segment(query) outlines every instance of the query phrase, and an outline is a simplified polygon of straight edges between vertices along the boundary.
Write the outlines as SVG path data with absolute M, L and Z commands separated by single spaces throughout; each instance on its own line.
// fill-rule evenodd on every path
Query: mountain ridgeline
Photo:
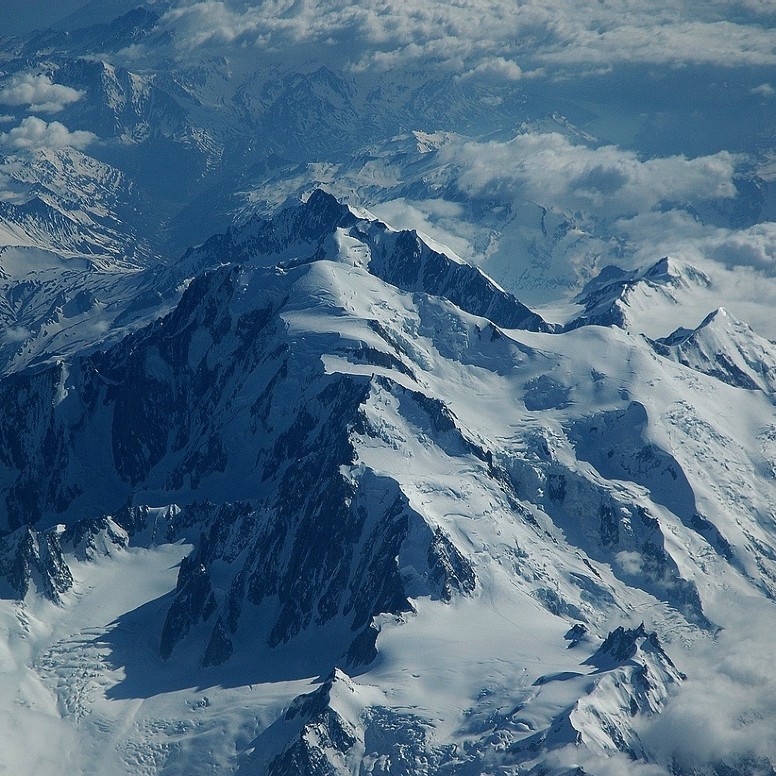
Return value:
M 655 756 L 647 725 L 683 692 L 682 644 L 711 643 L 726 625 L 716 599 L 716 584 L 771 602 L 776 596 L 774 484 L 765 471 L 776 444 L 776 426 L 763 420 L 773 401 L 774 346 L 722 313 L 657 342 L 628 331 L 627 308 L 642 283 L 677 285 L 670 268 L 602 281 L 587 292 L 584 315 L 565 328 L 546 322 L 474 267 L 410 230 L 397 230 L 320 190 L 269 219 L 255 218 L 211 238 L 162 270 L 134 275 L 147 300 L 133 325 L 10 370 L 0 381 L 0 590 L 7 600 L 47 599 L 65 612 L 84 594 L 88 572 L 185 545 L 174 588 L 152 603 L 148 670 L 166 678 L 185 665 L 192 686 L 231 688 L 247 711 L 211 756 L 227 774 L 582 773 L 566 760 L 569 751 L 649 763 Z M 182 743 L 159 754 L 151 773 L 205 773 Z M 746 408 L 747 428 L 734 428 L 719 409 L 734 401 Z M 127 677 L 105 689 L 106 698 L 133 698 Z M 120 626 L 99 641 L 118 662 Z M 147 747 L 157 734 L 138 724 L 132 733 Z M 247 699 L 255 686 L 267 687 L 266 702 Z M 759 773 L 754 760 L 740 772 Z

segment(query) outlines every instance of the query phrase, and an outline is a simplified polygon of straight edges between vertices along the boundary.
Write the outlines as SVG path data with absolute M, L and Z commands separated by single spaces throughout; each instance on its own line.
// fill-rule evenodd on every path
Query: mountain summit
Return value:
M 721 411 L 735 398 L 743 417 L 756 417 L 763 397 L 705 368 L 713 331 L 729 332 L 752 374 L 768 375 L 765 356 L 745 328 L 719 313 L 696 331 L 655 343 L 609 324 L 557 330 L 463 260 L 319 191 L 268 219 L 256 218 L 213 237 L 149 280 L 158 288 L 159 317 L 8 375 L 0 381 L 0 496 L 5 507 L 0 559 L 4 595 L 24 601 L 38 658 L 25 671 L 61 704 L 63 729 L 76 731 L 80 755 L 117 730 L 126 704 L 136 704 L 135 722 L 110 752 L 112 773 L 126 773 L 128 751 L 155 751 L 155 768 L 195 767 L 190 747 L 207 741 L 207 762 L 235 773 L 347 773 L 377 761 L 392 772 L 431 773 L 517 767 L 538 774 L 549 757 L 564 762 L 573 746 L 591 757 L 653 757 L 648 721 L 672 705 L 701 649 L 729 624 L 719 594 L 727 586 L 765 600 L 776 591 L 768 513 L 774 485 L 755 470 L 766 430 L 754 425 L 745 437 Z M 750 471 L 751 490 L 733 486 L 741 470 Z M 177 724 L 179 749 L 161 746 Z M 52 631 L 44 629 L 46 606 L 54 607 Z

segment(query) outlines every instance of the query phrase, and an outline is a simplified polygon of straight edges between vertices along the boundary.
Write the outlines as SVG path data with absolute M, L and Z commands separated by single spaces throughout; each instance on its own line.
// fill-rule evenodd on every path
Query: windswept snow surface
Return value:
M 1 610 L 3 640 L 1 725 L 7 736 L 2 755 L 3 768 L 9 773 L 149 773 L 155 756 L 151 736 L 133 753 L 132 731 L 144 702 L 140 697 L 111 697 L 111 691 L 124 682 L 133 668 L 116 660 L 118 653 L 136 656 L 140 683 L 152 674 L 156 645 L 150 630 L 163 613 L 164 597 L 174 587 L 176 568 L 187 547 L 177 544 L 148 549 L 115 550 L 111 555 L 91 561 L 70 563 L 76 581 L 60 605 L 31 593 L 24 602 L 3 601 Z M 144 608 L 147 616 L 131 615 Z

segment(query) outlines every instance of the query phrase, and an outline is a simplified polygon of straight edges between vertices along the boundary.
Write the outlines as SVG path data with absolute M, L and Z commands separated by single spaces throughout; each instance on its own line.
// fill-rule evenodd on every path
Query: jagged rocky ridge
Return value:
M 170 667 L 193 656 L 196 671 L 224 670 L 253 650 L 264 656 L 291 654 L 309 638 L 317 639 L 317 664 L 327 665 L 322 686 L 291 704 L 240 756 L 234 769 L 247 773 L 341 773 L 368 763 L 394 773 L 481 772 L 483 768 L 518 766 L 538 774 L 548 754 L 575 745 L 605 757 L 619 751 L 639 760 L 651 756 L 631 720 L 659 713 L 683 679 L 660 642 L 678 632 L 696 639 L 712 638 L 719 624 L 696 560 L 734 584 L 774 595 L 773 533 L 767 518 L 772 486 L 737 494 L 709 487 L 709 477 L 725 482 L 725 466 L 748 467 L 761 463 L 729 445 L 728 429 L 688 396 L 702 396 L 716 379 L 659 355 L 650 342 L 616 329 L 584 326 L 559 334 L 473 268 L 432 249 L 412 232 L 398 232 L 322 193 L 268 221 L 256 220 L 204 244 L 184 257 L 178 272 L 193 275 L 172 311 L 105 348 L 38 365 L 1 381 L 2 497 L 6 508 L 1 565 L 6 595 L 22 598 L 35 589 L 66 606 L 81 563 L 101 554 L 180 541 L 191 543 L 155 638 L 157 658 Z M 447 610 L 473 622 L 470 638 L 504 627 L 515 638 L 510 618 L 528 616 L 556 635 L 542 647 L 563 658 L 568 669 L 524 683 L 518 674 L 471 701 L 465 735 L 444 738 L 420 707 L 409 712 L 369 683 L 395 638 Z M 643 387 L 658 374 L 670 385 L 660 402 Z M 650 627 L 633 627 L 633 611 L 650 611 Z M 720 467 L 708 476 L 698 462 L 716 457 Z M 681 436 L 685 446 L 668 446 L 664 429 Z M 749 392 L 741 399 L 757 409 L 762 392 Z M 577 623 L 570 651 L 560 635 Z
M 349 208 L 321 189 L 316 189 L 305 204 L 288 207 L 269 220 L 256 216 L 244 224 L 208 241 L 187 255 L 189 271 L 210 265 L 215 260 L 245 261 L 274 263 L 288 261 L 295 265 L 308 261 L 343 260 L 366 269 L 374 276 L 406 292 L 418 292 L 446 298 L 464 311 L 487 318 L 498 326 L 550 332 L 555 329 L 476 268 L 430 247 L 415 231 L 393 230 L 367 213 Z

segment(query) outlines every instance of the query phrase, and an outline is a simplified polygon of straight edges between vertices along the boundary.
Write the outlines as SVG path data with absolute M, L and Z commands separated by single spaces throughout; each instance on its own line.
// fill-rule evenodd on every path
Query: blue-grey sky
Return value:
M 0 33 L 5 34 L 20 34 L 36 29 L 46 28 L 80 7 L 86 4 L 87 0 L 0 0 Z

